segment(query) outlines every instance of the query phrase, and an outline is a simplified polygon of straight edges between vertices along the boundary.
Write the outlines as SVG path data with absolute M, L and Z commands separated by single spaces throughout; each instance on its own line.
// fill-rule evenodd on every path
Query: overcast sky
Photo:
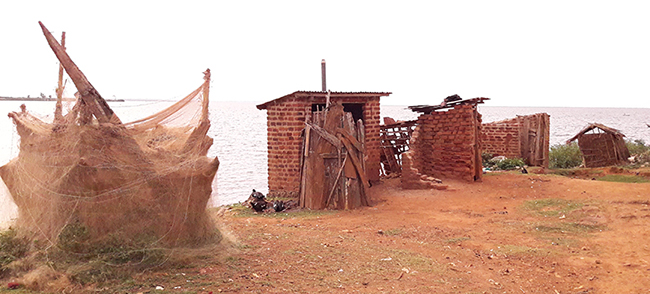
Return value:
M 39 20 L 58 38 L 66 31 L 68 53 L 104 98 L 141 99 L 179 99 L 200 86 L 204 69 L 211 68 L 213 75 L 211 101 L 268 101 L 299 90 L 320 91 L 320 59 L 327 60 L 327 86 L 333 91 L 380 91 L 393 92 L 381 103 L 400 105 L 437 104 L 446 96 L 457 94 L 464 98 L 489 97 L 488 106 L 543 106 L 650 107 L 650 1 L 102 1 L 1 1 L 0 9 L 0 96 L 55 95 L 58 61 L 47 44 L 38 25 Z

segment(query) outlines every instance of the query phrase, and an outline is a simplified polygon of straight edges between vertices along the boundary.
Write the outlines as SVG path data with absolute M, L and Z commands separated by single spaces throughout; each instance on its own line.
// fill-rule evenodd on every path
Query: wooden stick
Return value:
M 308 125 L 306 126 L 305 137 L 303 147 L 304 151 L 300 154 L 305 154 L 301 158 L 300 174 L 301 176 L 300 180 L 299 197 L 299 204 L 301 208 L 305 208 L 306 204 L 306 180 L 307 160 L 310 153 L 309 153 L 311 137 L 310 126 Z

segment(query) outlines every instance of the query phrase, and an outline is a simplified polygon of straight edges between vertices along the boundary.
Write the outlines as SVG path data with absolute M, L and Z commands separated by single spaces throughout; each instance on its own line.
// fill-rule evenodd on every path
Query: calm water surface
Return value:
M 245 200 L 253 189 L 267 193 L 267 158 L 266 112 L 255 108 L 256 103 L 248 102 L 210 102 L 210 117 L 212 124 L 209 134 L 215 141 L 208 154 L 210 157 L 218 156 L 221 163 L 214 184 L 211 205 L 215 206 L 239 202 Z M 629 139 L 640 139 L 650 143 L 650 129 L 646 125 L 650 120 L 650 109 L 600 108 L 551 108 L 521 107 L 501 107 L 479 106 L 479 111 L 483 116 L 483 122 L 492 122 L 524 115 L 544 112 L 550 115 L 551 145 L 562 143 L 573 136 L 589 123 L 596 122 L 621 130 Z M 20 104 L 25 103 L 30 112 L 47 116 L 43 119 L 51 119 L 55 102 L 26 102 L 0 101 L 0 142 L 0 165 L 4 165 L 18 154 L 18 136 L 11 120 L 4 115 L 10 111 L 18 111 Z M 154 113 L 169 106 L 172 102 L 110 102 L 109 104 L 123 121 L 131 121 Z M 5 222 L 15 217 L 16 209 L 4 185 L 0 180 L 0 223 Z M 409 110 L 404 106 L 381 106 L 381 115 L 391 117 L 397 120 L 409 120 L 416 119 L 418 114 Z

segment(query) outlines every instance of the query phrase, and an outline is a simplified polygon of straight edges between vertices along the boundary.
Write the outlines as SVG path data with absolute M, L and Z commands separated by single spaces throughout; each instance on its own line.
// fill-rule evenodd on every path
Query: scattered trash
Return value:
M 14 282 L 9 282 L 7 286 L 7 288 L 12 290 L 14 289 L 18 289 L 21 285 L 21 284 Z
M 393 258 L 390 257 L 381 259 L 379 260 L 383 261 L 391 261 L 392 259 Z

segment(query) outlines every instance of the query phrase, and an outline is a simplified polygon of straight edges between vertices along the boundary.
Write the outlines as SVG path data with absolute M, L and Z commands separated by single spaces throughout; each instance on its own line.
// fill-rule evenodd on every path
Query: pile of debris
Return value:
M 440 179 L 421 174 L 417 169 L 413 167 L 413 160 L 411 152 L 407 152 L 402 154 L 402 173 L 401 177 L 402 189 L 427 189 L 446 190 L 448 187 L 448 185 L 443 185 Z
M 251 194 L 247 200 L 242 204 L 245 206 L 250 208 L 256 212 L 278 212 L 287 211 L 292 209 L 298 207 L 298 203 L 293 200 L 284 201 L 280 200 L 267 201 L 264 194 L 253 189 Z

